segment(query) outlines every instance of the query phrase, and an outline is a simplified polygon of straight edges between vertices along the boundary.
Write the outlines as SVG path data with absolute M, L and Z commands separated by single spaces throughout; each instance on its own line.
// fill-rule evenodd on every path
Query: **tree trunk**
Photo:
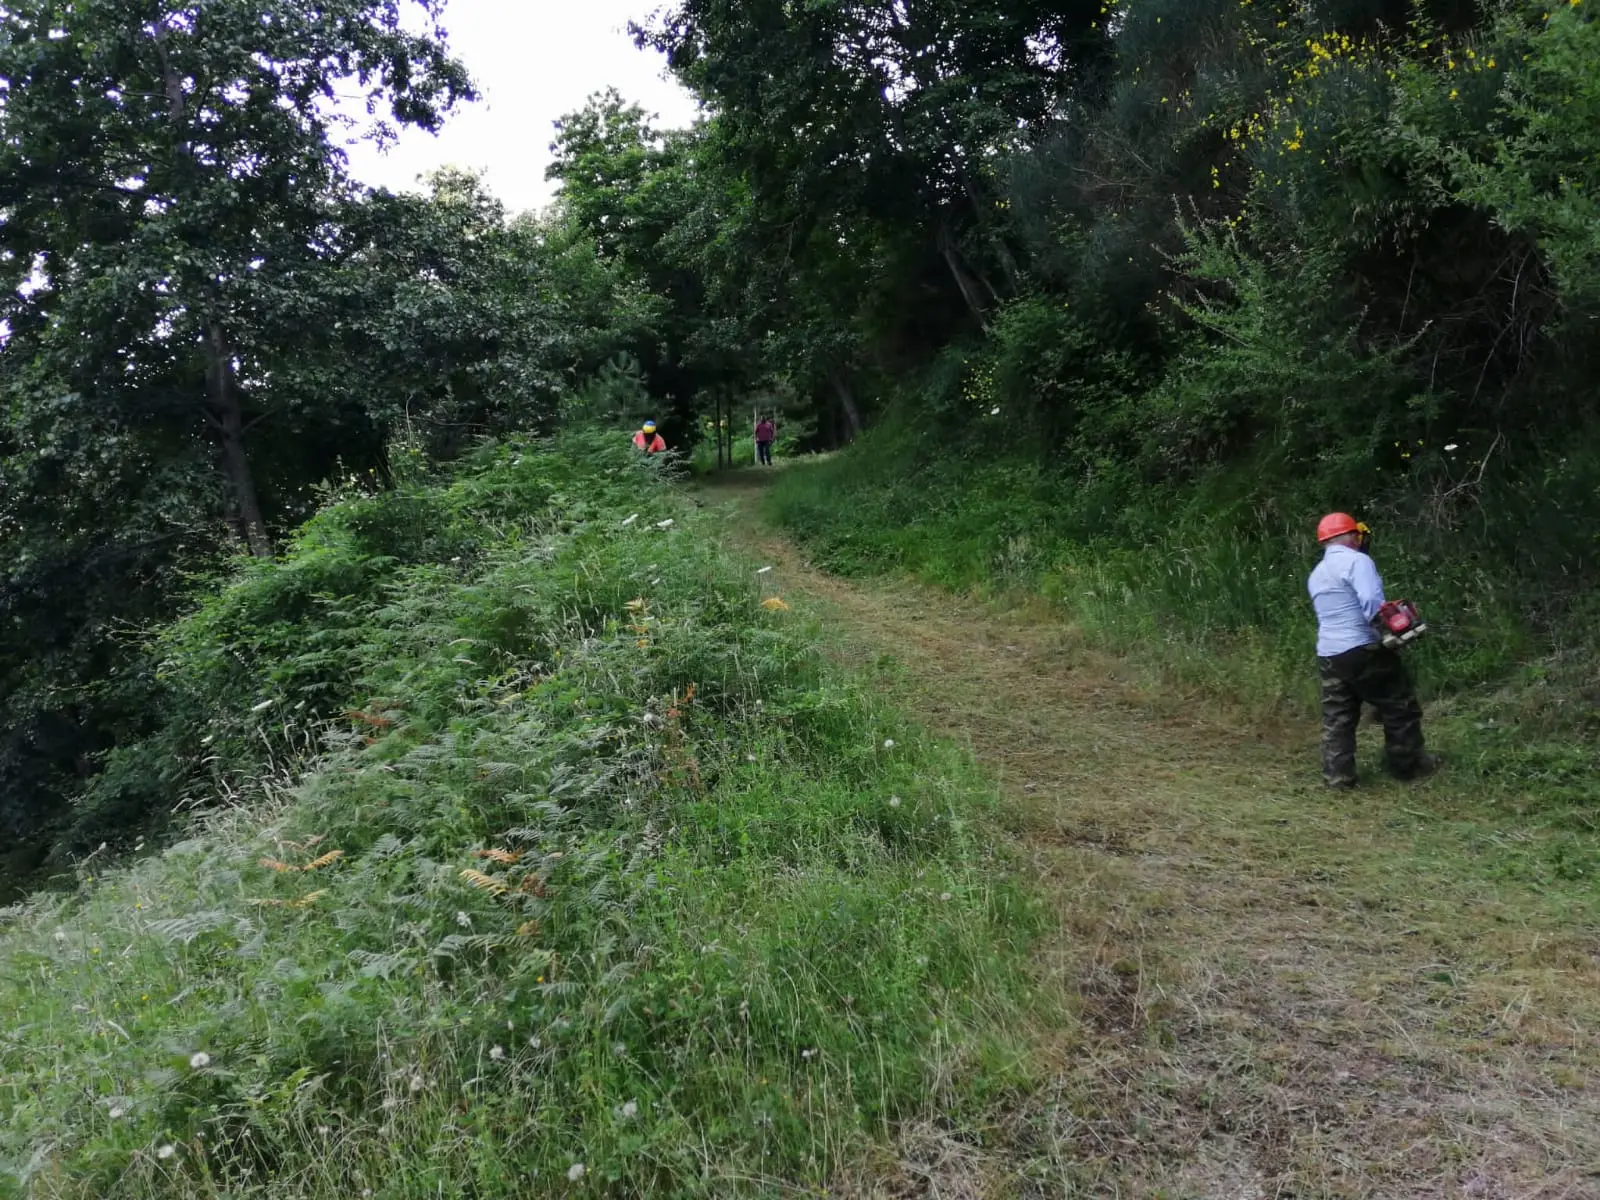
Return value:
M 982 327 L 987 331 L 988 319 L 978 284 L 966 267 L 947 222 L 941 217 L 938 229 L 938 247 L 967 305 Z
M 232 355 L 220 323 L 213 319 L 207 327 L 207 397 L 210 421 L 220 440 L 223 470 L 229 484 L 250 551 L 256 558 L 271 558 L 273 546 L 262 514 L 244 441 L 243 414 L 233 376 Z
M 717 470 L 721 470 L 725 467 L 732 466 L 722 449 L 722 389 L 718 389 L 712 396 L 712 403 L 717 411 Z
M 260 507 L 244 443 L 243 416 L 234 382 L 231 348 L 213 308 L 208 318 L 205 341 L 208 423 L 217 431 L 221 445 L 223 470 L 251 553 L 258 558 L 272 558 L 273 548 Z M 169 116 L 175 129 L 183 131 L 187 120 L 182 78 L 174 70 L 166 49 L 167 23 L 158 21 L 151 32 L 161 65 Z M 177 153 L 185 160 L 192 158 L 191 140 L 181 133 Z
M 978 225 L 991 244 L 1012 295 L 1020 294 L 1022 287 L 1021 274 L 1015 258 L 1000 231 L 996 229 L 985 198 L 972 175 L 964 165 L 959 169 L 962 183 L 973 209 Z
M 839 400 L 841 410 L 845 417 L 848 439 L 852 441 L 862 433 L 862 422 L 859 410 L 848 381 L 842 372 L 837 367 L 830 367 L 828 373 L 830 382 Z

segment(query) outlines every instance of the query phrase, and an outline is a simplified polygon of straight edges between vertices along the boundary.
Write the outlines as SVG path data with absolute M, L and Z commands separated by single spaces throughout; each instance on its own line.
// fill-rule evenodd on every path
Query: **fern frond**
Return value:
M 481 872 L 472 869 L 462 870 L 460 877 L 473 887 L 479 890 L 498 896 L 504 894 L 508 889 L 505 883 Z
M 264 857 L 260 861 L 261 866 L 278 873 L 293 873 L 303 869 L 274 859 Z
M 476 857 L 504 865 L 513 865 L 519 861 L 521 857 L 519 853 L 498 849 L 487 849 L 474 852 Z
M 345 852 L 341 850 L 333 850 L 303 867 L 304 872 L 315 871 L 333 865 L 345 856 Z

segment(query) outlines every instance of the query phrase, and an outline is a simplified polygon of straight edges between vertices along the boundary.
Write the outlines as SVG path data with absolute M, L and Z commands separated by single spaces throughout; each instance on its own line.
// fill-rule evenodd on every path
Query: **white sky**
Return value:
M 693 99 L 666 75 L 663 57 L 635 47 L 625 31 L 629 19 L 641 19 L 666 0 L 449 0 L 444 17 L 452 52 L 467 65 L 483 98 L 458 110 L 438 136 L 407 129 L 398 144 L 382 155 L 368 142 L 349 148 L 351 169 L 359 181 L 396 190 L 415 190 L 418 176 L 447 165 L 484 172 L 490 189 L 514 212 L 541 207 L 553 197 L 553 187 L 544 180 L 555 119 L 582 106 L 588 95 L 614 85 L 625 98 L 658 115 L 664 128 L 691 124 L 695 111 Z

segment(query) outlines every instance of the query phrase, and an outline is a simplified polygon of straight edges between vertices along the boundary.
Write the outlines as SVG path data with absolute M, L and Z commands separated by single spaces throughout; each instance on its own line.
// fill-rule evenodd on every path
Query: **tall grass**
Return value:
M 957 1115 L 1025 1074 L 1014 1039 L 1030 995 L 1021 965 L 1037 914 L 1010 882 L 989 825 L 993 797 L 965 759 L 832 670 L 793 613 L 762 608 L 755 581 L 631 454 L 573 443 L 487 448 L 453 480 L 329 509 L 279 564 L 253 566 L 169 635 L 167 672 L 195 724 L 189 790 L 221 753 L 238 780 L 254 738 L 261 772 L 278 769 L 286 727 L 313 738 L 291 781 L 238 789 L 242 802 L 203 817 L 187 840 L 118 867 L 83 861 L 73 887 L 4 911 L 0 952 L 0 1192 L 41 1197 L 482 1197 L 551 1194 L 758 1195 L 822 1182 L 898 1119 L 934 1107 Z M 129 749 L 124 775 L 150 759 Z

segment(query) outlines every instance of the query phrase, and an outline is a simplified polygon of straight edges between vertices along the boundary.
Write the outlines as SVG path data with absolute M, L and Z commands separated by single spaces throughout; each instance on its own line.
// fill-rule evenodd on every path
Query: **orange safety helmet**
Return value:
M 1346 513 L 1338 512 L 1326 515 L 1319 523 L 1317 529 L 1317 539 L 1319 543 L 1325 543 L 1337 537 L 1353 533 L 1360 535 L 1361 544 L 1365 545 L 1371 532 L 1368 526 Z

